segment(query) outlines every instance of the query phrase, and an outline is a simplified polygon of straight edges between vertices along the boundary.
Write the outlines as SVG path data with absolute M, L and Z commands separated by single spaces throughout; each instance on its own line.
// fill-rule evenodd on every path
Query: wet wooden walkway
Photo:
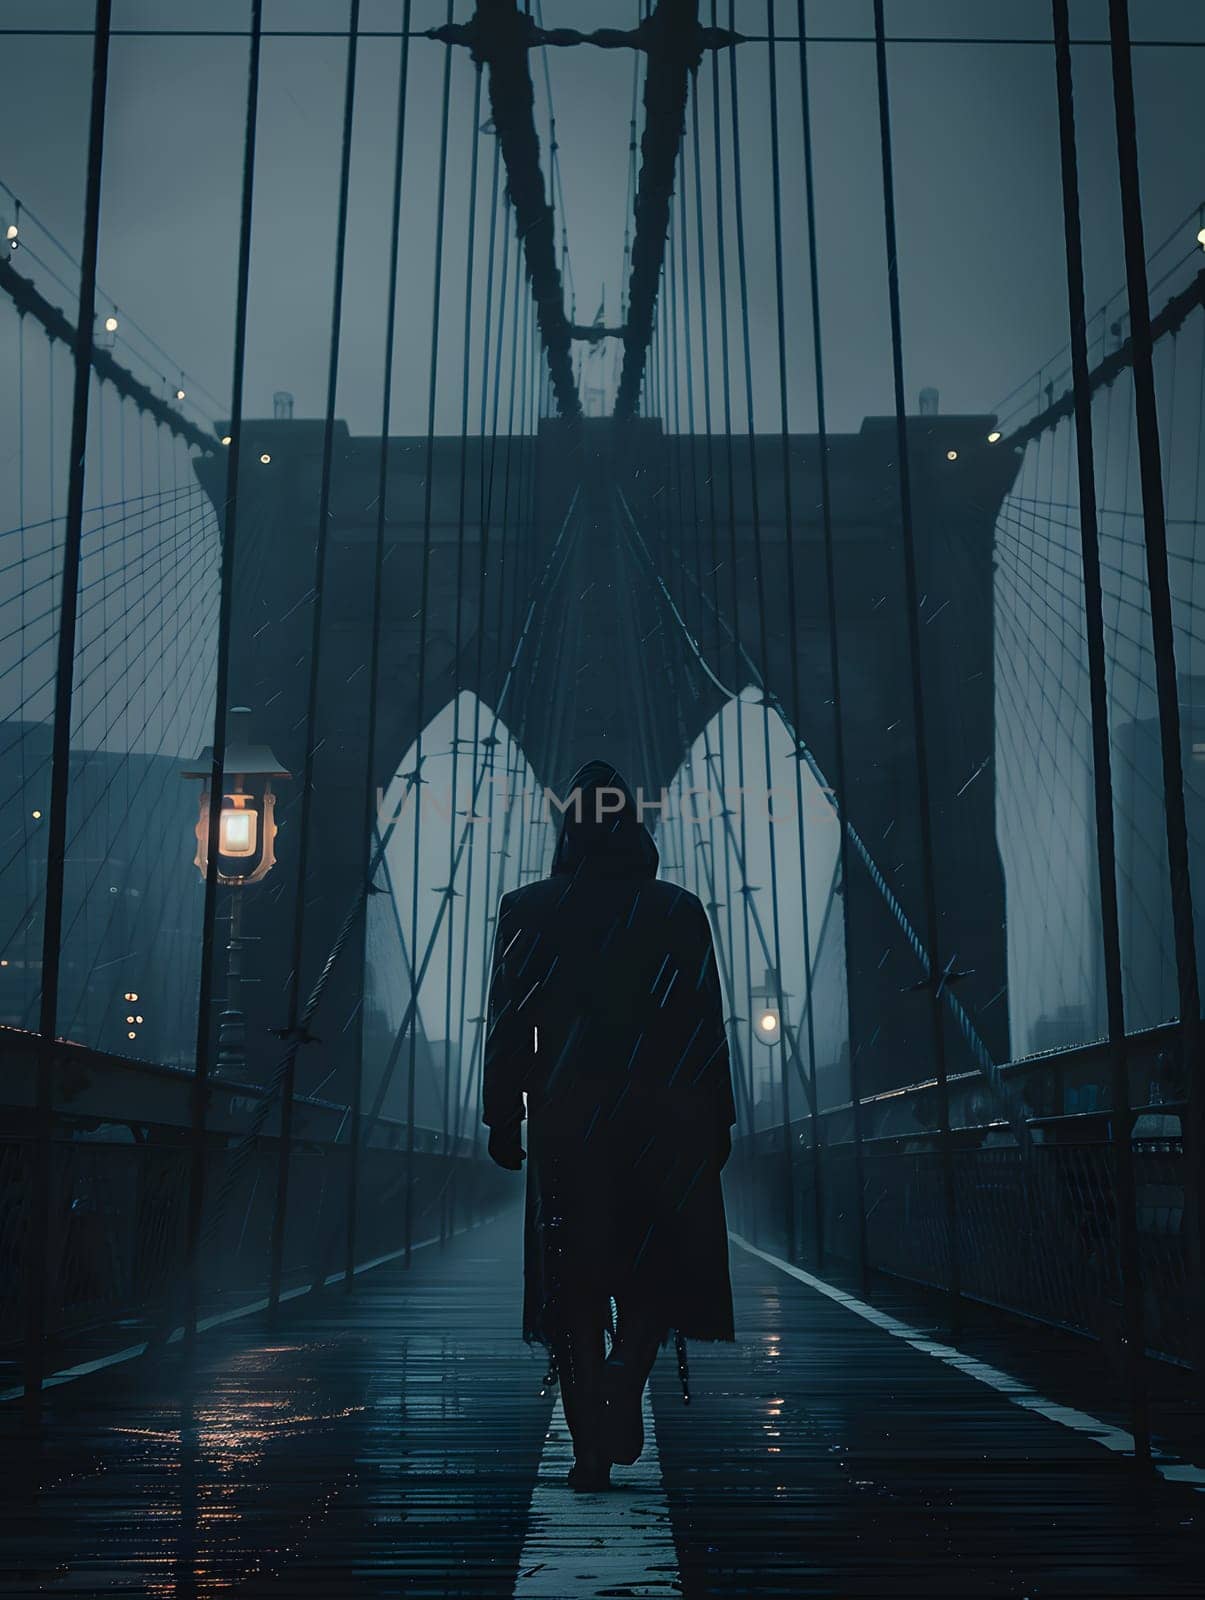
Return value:
M 973 1360 L 934 1331 L 867 1307 L 734 1244 L 739 1345 L 692 1348 L 694 1404 L 683 1408 L 671 1359 L 661 1360 L 651 1386 L 646 1457 L 606 1496 L 575 1497 L 563 1483 L 570 1455 L 557 1405 L 539 1393 L 544 1363 L 520 1343 L 517 1213 L 398 1265 L 364 1275 L 355 1291 L 297 1303 L 274 1334 L 249 1321 L 207 1334 L 191 1384 L 176 1353 L 117 1366 L 51 1392 L 40 1454 L 22 1442 L 18 1407 L 0 1412 L 0 1595 L 357 1597 L 362 1596 L 1012 1596 L 1205 1596 L 1205 1477 L 1191 1469 L 1137 1476 L 1115 1427 L 1040 1392 L 1032 1375 Z

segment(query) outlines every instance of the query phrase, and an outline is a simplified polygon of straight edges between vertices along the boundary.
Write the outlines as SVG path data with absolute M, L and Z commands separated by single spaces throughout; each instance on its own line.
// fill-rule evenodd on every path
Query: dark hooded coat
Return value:
M 492 1127 L 518 1126 L 526 1096 L 528 1168 L 525 1243 L 524 1337 L 550 1344 L 567 1326 L 609 1322 L 610 1298 L 643 1306 L 667 1329 L 698 1340 L 733 1338 L 726 1227 L 720 1173 L 735 1115 L 720 989 L 710 927 L 700 900 L 680 887 L 657 880 L 658 854 L 629 793 L 611 767 L 596 762 L 578 773 L 570 792 L 581 800 L 565 812 L 551 876 L 502 897 L 495 940 L 484 1073 L 484 1121 Z M 598 789 L 623 796 L 623 809 L 596 821 Z

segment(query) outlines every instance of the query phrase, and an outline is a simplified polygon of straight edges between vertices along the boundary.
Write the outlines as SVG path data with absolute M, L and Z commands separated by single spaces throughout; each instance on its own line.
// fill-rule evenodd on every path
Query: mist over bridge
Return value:
M 128 81 L 144 48 L 178 64 L 193 33 L 128 34 L 102 3 L 84 37 L 19 48 L 77 51 L 93 119 L 78 143 L 78 227 L 66 228 L 67 180 L 7 190 L 4 335 L 14 374 L 6 530 L 2 1011 L 12 1137 L 5 1146 L 10 1394 L 56 1434 L 95 1371 L 145 1370 L 170 1408 L 185 1351 L 216 1407 L 239 1409 L 203 1348 L 255 1367 L 287 1326 L 336 1355 L 284 1361 L 274 1405 L 304 1437 L 299 1388 L 321 1373 L 323 1419 L 381 1418 L 382 1392 L 350 1353 L 362 1340 L 377 1374 L 400 1327 L 442 1385 L 472 1344 L 472 1282 L 504 1318 L 510 1222 L 476 1127 L 484 979 L 498 894 L 546 870 L 551 825 L 523 801 L 600 754 L 668 808 L 655 820 L 664 873 L 705 901 L 719 948 L 740 1112 L 729 1185 L 749 1346 L 716 1433 L 697 1436 L 717 1478 L 753 1436 L 772 1476 L 703 1550 L 686 1435 L 654 1392 L 670 1541 L 631 1556 L 707 1593 L 769 1585 L 778 1494 L 797 1509 L 819 1470 L 809 1446 L 778 1476 L 779 1426 L 815 1380 L 802 1365 L 762 1392 L 779 1355 L 852 1339 L 890 1390 L 935 1363 L 934 1406 L 958 1408 L 963 1380 L 1019 1399 L 944 1442 L 971 1458 L 996 1425 L 1026 1453 L 1069 1448 L 1187 1495 L 1198 1456 L 1182 1402 L 1198 1380 L 1199 870 L 1205 830 L 1200 564 L 1202 283 L 1198 216 L 1136 64 L 1157 61 L 1174 99 L 1176 71 L 1115 4 L 1108 36 L 1074 37 L 1057 4 L 1023 40 L 904 36 L 890 6 L 838 41 L 773 5 L 751 21 L 666 2 L 590 37 L 502 2 L 462 16 L 349 17 L 318 38 L 250 12 L 217 42 L 232 135 L 217 191 L 230 304 L 162 264 L 136 303 L 122 217 Z M 979 59 L 1002 67 L 1045 160 L 1033 163 L 1033 277 L 968 236 L 966 272 L 931 244 L 933 228 L 978 203 L 951 156 L 935 187 L 924 105 L 955 86 L 986 95 Z M 618 67 L 631 134 L 615 238 L 583 202 L 580 250 L 569 126 L 591 127 L 590 83 Z M 523 1469 L 494 1529 L 508 1593 L 544 1523 L 578 1550 L 543 1500 L 545 1414 L 516 1400 L 458 1445 L 477 1461 L 498 1428 L 519 1428 Z M 1167 1551 L 1170 1593 L 1193 1536 L 1127 1520 L 1128 1490 L 1100 1470 L 1065 1488 L 1087 1526 L 1125 1528 L 1113 1581 Z M 254 814 L 262 875 L 216 874 L 222 810 Z M 845 1591 L 864 1583 L 846 1503 L 829 1510 Z M 867 1402 L 832 1373 L 868 1457 Z M 970 149 L 992 118 L 948 106 Z M 1099 164 L 1116 190 L 1116 241 L 1106 237 Z M 986 1587 L 1005 1518 L 985 1513 Z M 729 1382 L 708 1357 L 700 1401 Z M 335 1451 L 361 1454 L 356 1422 Z M 883 1494 L 912 1494 L 894 1467 Z

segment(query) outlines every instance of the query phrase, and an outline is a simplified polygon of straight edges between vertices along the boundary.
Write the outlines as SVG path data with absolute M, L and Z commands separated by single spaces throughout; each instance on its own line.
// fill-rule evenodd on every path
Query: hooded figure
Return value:
M 606 1487 L 611 1461 L 634 1461 L 642 1448 L 641 1405 L 644 1383 L 666 1334 L 716 1341 L 734 1338 L 726 1227 L 720 1179 L 735 1116 L 720 988 L 709 923 L 701 902 L 686 890 L 657 879 L 659 856 L 628 789 L 610 764 L 590 762 L 573 780 L 550 876 L 502 897 L 495 939 L 484 1071 L 484 1121 L 490 1128 L 490 1154 L 500 1165 L 518 1171 L 524 1158 L 520 1132 L 526 1105 L 528 1174 L 525 1243 L 524 1338 L 547 1345 L 557 1366 L 576 1458 L 570 1484 L 583 1490 Z M 611 1357 L 603 1364 L 605 1331 L 614 1332 Z M 611 1300 L 618 1306 L 618 1325 L 612 1329 Z

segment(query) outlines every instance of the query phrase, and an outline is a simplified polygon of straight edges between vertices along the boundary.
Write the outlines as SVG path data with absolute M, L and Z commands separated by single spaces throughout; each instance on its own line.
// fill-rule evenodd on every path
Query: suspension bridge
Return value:
M 1031 6 L 1030 34 L 916 35 L 884 0 L 838 34 L 811 4 L 618 4 L 570 27 L 517 0 L 349 6 L 325 29 L 286 26 L 255 0 L 231 24 L 138 28 L 101 0 L 80 28 L 8 29 L 8 43 L 72 63 L 82 89 L 77 222 L 0 171 L 5 526 L 0 536 L 0 1021 L 6 1130 L 0 1143 L 0 1449 L 10 1470 L 4 1592 L 319 1594 L 1199 1594 L 1203 1239 L 1200 953 L 1205 897 L 1204 210 L 1183 193 L 1167 234 L 1147 222 L 1141 93 L 1145 60 L 1200 39 L 1148 40 L 1117 0 L 1099 36 L 1073 35 L 1066 0 Z M 612 760 L 643 799 L 667 875 L 704 901 L 717 942 L 739 1114 L 727 1180 L 739 1343 L 698 1352 L 689 1412 L 659 1367 L 645 1408 L 649 1448 L 621 1494 L 576 1504 L 562 1484 L 570 1446 L 542 1369 L 518 1341 L 518 1195 L 486 1158 L 478 1113 L 487 973 L 498 898 L 547 870 L 566 775 L 592 756 Z M 1033 63 L 1033 114 L 1047 131 L 1058 349 L 1004 397 L 952 414 L 910 378 L 931 337 L 909 130 L 918 53 Z M 128 74 L 147 45 L 225 55 L 226 358 L 186 314 L 169 330 L 108 294 Z M 566 60 L 623 88 L 606 102 L 626 151 L 619 306 L 578 315 L 599 274 L 569 245 L 584 208 L 552 94 Z M 858 94 L 866 244 L 834 268 L 833 62 Z M 330 170 L 307 191 L 302 252 L 271 207 L 290 162 L 275 121 L 284 94 L 322 126 Z M 316 383 L 308 417 L 270 380 L 260 340 L 292 283 Z M 1118 274 L 1098 296 L 1097 134 L 1107 112 Z M 320 50 L 325 109 L 295 101 Z M 1013 381 L 964 340 L 969 371 Z M 842 274 L 875 291 L 853 314 Z

